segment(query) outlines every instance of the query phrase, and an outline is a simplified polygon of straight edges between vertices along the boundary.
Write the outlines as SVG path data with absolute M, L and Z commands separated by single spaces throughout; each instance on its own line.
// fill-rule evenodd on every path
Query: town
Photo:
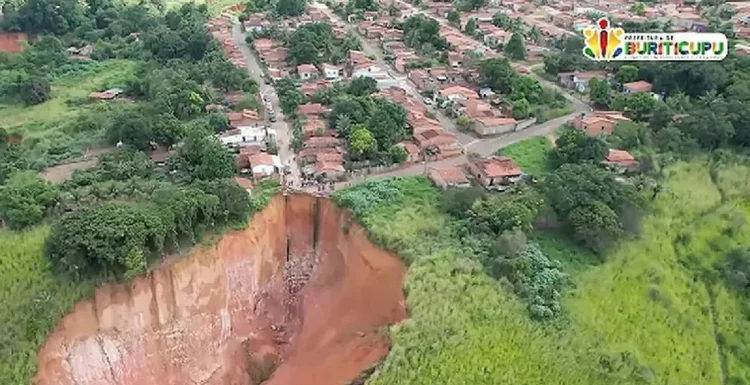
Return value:
M 241 5 L 212 22 L 211 29 L 235 64 L 246 68 L 259 83 L 259 112 L 227 113 L 231 129 L 221 134 L 221 141 L 238 153 L 237 167 L 253 179 L 278 177 L 287 185 L 314 191 L 346 186 L 368 179 L 424 174 L 442 186 L 468 186 L 470 181 L 499 191 L 527 174 L 510 158 L 497 155 L 500 148 L 534 136 L 549 136 L 553 141 L 560 126 L 573 127 L 595 137 L 613 134 L 618 124 L 633 121 L 623 101 L 615 112 L 613 100 L 624 101 L 641 93 L 658 101 L 662 96 L 652 92 L 653 84 L 638 78 L 637 67 L 610 73 L 589 63 L 581 55 L 581 30 L 605 15 L 626 28 L 656 31 L 704 31 L 717 26 L 696 8 L 676 1 L 650 6 L 625 2 L 604 2 L 539 4 L 525 0 L 459 3 L 383 1 L 334 2 L 295 4 L 282 18 L 267 9 Z M 741 38 L 750 37 L 750 7 L 743 3 L 726 3 L 720 11 L 726 22 L 718 26 Z M 604 161 L 629 172 L 636 171 L 638 162 L 626 149 L 612 148 Z M 749 47 L 739 44 L 735 52 L 747 54 Z

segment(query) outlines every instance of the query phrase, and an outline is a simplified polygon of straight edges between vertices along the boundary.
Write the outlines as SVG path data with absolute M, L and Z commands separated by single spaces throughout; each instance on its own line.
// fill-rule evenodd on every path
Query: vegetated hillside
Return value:
M 700 384 L 747 383 L 749 363 L 746 358 L 748 316 L 743 308 L 744 292 L 728 288 L 724 265 L 728 254 L 747 242 L 750 232 L 746 225 L 750 168 L 734 162 L 719 164 L 702 159 L 669 167 L 665 190 L 657 196 L 637 238 L 627 240 L 605 255 L 605 262 L 598 263 L 590 253 L 551 233 L 540 233 L 532 237 L 549 259 L 559 259 L 570 280 L 562 291 L 562 316 L 548 321 L 534 321 L 506 278 L 494 279 L 485 272 L 475 248 L 458 240 L 452 218 L 440 207 L 440 193 L 421 177 L 372 183 L 338 193 L 337 200 L 353 207 L 375 240 L 396 251 L 411 264 L 405 286 L 410 319 L 392 328 L 393 351 L 369 382 L 375 384 L 440 383 L 461 384 L 493 384 L 497 383 L 554 384 Z

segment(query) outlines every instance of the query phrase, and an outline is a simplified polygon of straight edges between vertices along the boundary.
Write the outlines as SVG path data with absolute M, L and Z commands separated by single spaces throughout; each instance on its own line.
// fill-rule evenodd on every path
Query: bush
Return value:
M 45 214 L 58 200 L 58 192 L 56 188 L 33 172 L 21 172 L 11 176 L 6 186 L 0 187 L 0 218 L 12 229 L 21 229 L 41 222 Z
M 562 265 L 557 261 L 551 261 L 543 254 L 538 245 L 532 243 L 526 246 L 523 250 L 508 258 L 504 257 L 498 257 L 493 262 L 493 274 L 497 277 L 505 277 L 513 284 L 515 292 L 528 303 L 528 308 L 532 318 L 539 320 L 545 320 L 559 315 L 562 310 L 560 301 L 561 297 L 560 293 L 566 277 L 562 272 Z

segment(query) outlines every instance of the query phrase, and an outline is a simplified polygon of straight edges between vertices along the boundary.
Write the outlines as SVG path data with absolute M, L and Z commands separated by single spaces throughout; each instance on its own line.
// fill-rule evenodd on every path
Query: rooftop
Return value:
M 495 178 L 517 176 L 521 175 L 523 172 L 510 157 L 492 156 L 489 157 L 476 159 L 472 161 L 488 178 Z

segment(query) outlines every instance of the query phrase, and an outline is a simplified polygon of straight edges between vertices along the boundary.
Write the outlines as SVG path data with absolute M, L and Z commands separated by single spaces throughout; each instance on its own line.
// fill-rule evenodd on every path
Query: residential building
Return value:
M 303 116 L 310 116 L 315 115 L 319 116 L 323 115 L 329 111 L 328 108 L 319 103 L 309 103 L 298 106 L 298 113 Z
M 230 147 L 241 147 L 255 145 L 264 145 L 267 137 L 272 136 L 266 126 L 256 126 L 254 127 L 242 127 L 226 131 L 220 135 L 220 139 L 223 145 Z
M 314 65 L 310 64 L 304 64 L 297 66 L 297 73 L 300 79 L 304 81 L 316 78 L 318 75 L 318 69 Z
M 252 181 L 246 178 L 240 177 L 233 177 L 232 180 L 238 185 L 244 189 L 248 192 L 248 194 L 252 195 L 253 184 Z
M 652 84 L 648 82 L 640 80 L 635 82 L 627 83 L 623 84 L 623 94 L 634 94 L 638 93 L 651 92 L 653 88 Z
M 472 119 L 472 128 L 477 134 L 481 136 L 496 135 L 514 131 L 517 125 L 517 121 L 513 118 L 493 117 L 480 117 Z
M 231 112 L 226 115 L 232 128 L 237 128 L 249 126 L 257 126 L 260 121 L 258 113 L 255 110 L 245 109 L 240 112 Z
M 436 159 L 440 159 L 461 154 L 463 150 L 458 143 L 457 137 L 453 134 L 445 131 L 439 127 L 433 127 L 420 132 L 415 131 L 413 137 L 423 154 L 431 156 Z
M 278 169 L 282 167 L 279 157 L 263 152 L 256 154 L 249 157 L 250 164 L 253 176 L 258 179 L 274 175 Z
M 523 174 L 522 170 L 518 167 L 512 159 L 508 157 L 495 156 L 491 156 L 486 158 L 479 158 L 468 161 L 468 167 L 472 175 L 479 183 L 487 188 L 503 190 L 520 180 Z
M 339 80 L 341 76 L 342 72 L 342 68 L 338 66 L 331 64 L 327 63 L 323 65 L 323 70 L 325 79 L 330 80 Z
M 462 86 L 453 86 L 446 88 L 439 91 L 440 96 L 449 100 L 454 101 L 460 99 L 475 99 L 479 97 L 477 92 Z
M 592 136 L 612 134 L 617 123 L 630 120 L 619 111 L 595 111 L 597 112 L 583 113 L 574 119 L 573 118 L 572 125 L 576 128 L 585 131 L 587 134 Z
M 428 175 L 435 185 L 443 189 L 452 188 L 467 188 L 471 186 L 468 179 L 460 167 L 447 167 L 445 168 L 430 168 L 428 174 Z
M 610 149 L 605 161 L 606 164 L 611 165 L 615 167 L 620 171 L 633 171 L 638 169 L 639 163 L 632 154 L 626 151 L 622 150 L 618 150 Z
M 397 144 L 404 148 L 407 153 L 407 158 L 406 163 L 414 163 L 420 161 L 420 152 L 418 147 L 414 143 L 408 142 L 404 142 Z
M 303 146 L 305 148 L 335 148 L 341 143 L 338 139 L 334 137 L 312 137 L 304 141 Z
M 606 79 L 606 72 L 602 71 L 589 71 L 581 72 L 575 71 L 577 72 L 565 72 L 557 74 L 557 82 L 564 87 L 575 90 L 580 93 L 584 93 L 588 92 L 589 84 L 590 80 L 595 78 L 602 80 Z
M 315 115 L 312 116 L 306 120 L 303 126 L 303 138 L 307 139 L 314 136 L 323 136 L 326 128 L 326 122 Z

